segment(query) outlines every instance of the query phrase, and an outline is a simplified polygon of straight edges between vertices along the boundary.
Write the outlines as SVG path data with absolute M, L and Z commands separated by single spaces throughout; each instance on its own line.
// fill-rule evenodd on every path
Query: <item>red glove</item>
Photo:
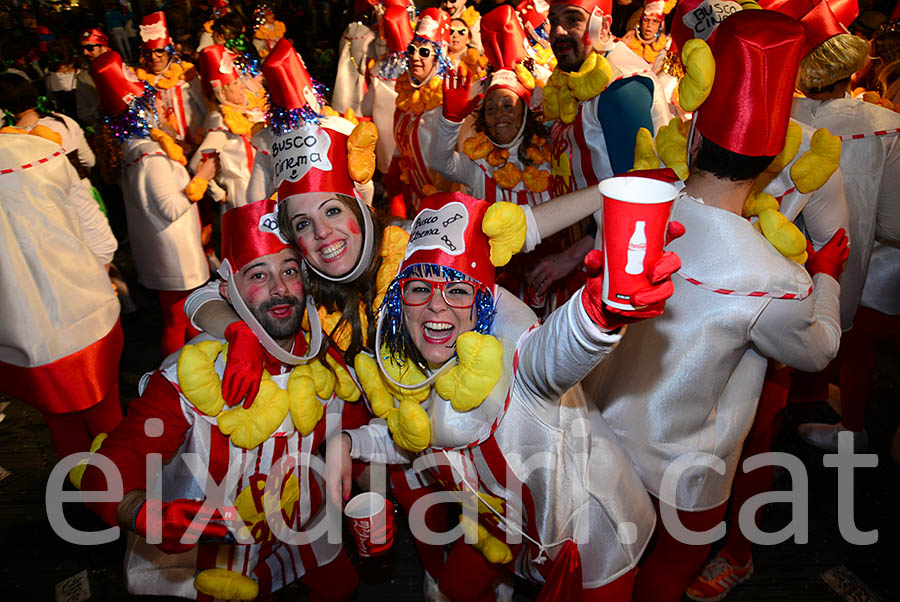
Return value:
M 225 331 L 225 337 L 228 342 L 227 360 L 222 382 L 222 391 L 224 399 L 229 406 L 233 406 L 244 400 L 244 407 L 249 408 L 258 393 L 264 365 L 264 355 L 262 347 L 256 336 L 244 322 L 238 321 L 229 325 Z
M 459 71 L 451 70 L 443 81 L 443 116 L 448 120 L 459 124 L 480 104 L 483 94 L 478 94 L 475 98 L 469 99 L 471 83 L 471 76 L 467 73 L 464 77 Z
M 135 515 L 134 524 L 135 532 L 147 538 L 148 519 L 161 525 L 161 542 L 156 544 L 159 549 L 170 554 L 182 553 L 192 548 L 201 537 L 214 541 L 230 543 L 234 540 L 226 525 L 221 519 L 213 518 L 221 515 L 217 508 L 208 522 L 202 517 L 197 520 L 197 524 L 191 529 L 191 525 L 203 505 L 202 501 L 197 500 L 177 499 L 170 502 L 161 502 L 157 500 L 146 500 Z M 183 538 L 192 543 L 182 543 Z
M 845 267 L 849 252 L 849 241 L 845 231 L 842 227 L 834 235 L 819 251 L 814 251 L 811 243 L 807 240 L 807 250 L 808 256 L 806 267 L 811 276 L 821 273 L 827 274 L 838 281 Z
M 603 269 L 603 251 L 591 250 L 585 258 L 588 280 L 582 293 L 582 302 L 589 316 L 599 326 L 605 330 L 612 330 L 643 319 L 656 317 L 663 313 L 665 302 L 674 292 L 674 287 L 671 281 L 671 275 L 681 267 L 680 257 L 673 252 L 665 252 L 649 270 L 647 275 L 652 285 L 634 293 L 630 301 L 633 306 L 641 308 L 633 311 L 620 310 L 603 304 L 602 299 Z M 681 223 L 673 221 L 667 225 L 666 244 L 683 235 L 685 230 Z

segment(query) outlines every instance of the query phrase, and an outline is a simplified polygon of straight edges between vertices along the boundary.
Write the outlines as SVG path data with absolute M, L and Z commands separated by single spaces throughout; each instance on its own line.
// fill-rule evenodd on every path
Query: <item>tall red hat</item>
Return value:
M 91 28 L 83 31 L 80 36 L 80 44 L 97 44 L 105 47 L 109 47 L 109 43 L 108 36 L 103 31 L 98 28 Z
M 230 83 L 241 76 L 234 65 L 235 54 L 220 44 L 215 44 L 205 47 L 201 52 L 198 66 L 201 76 L 205 93 L 209 95 L 214 89 Z
M 681 49 L 688 40 L 696 38 L 704 40 L 708 43 L 712 44 L 712 35 L 718 26 L 725 18 L 742 10 L 742 6 L 735 0 L 682 0 L 676 5 L 670 30 L 673 48 L 677 50 Z
M 278 253 L 292 246 L 281 237 L 278 226 L 278 215 L 277 202 L 272 199 L 266 199 L 231 209 L 223 214 L 221 227 L 223 259 L 228 259 L 235 273 L 250 262 L 262 256 Z
M 90 64 L 90 71 L 97 88 L 104 113 L 114 115 L 126 109 L 133 99 L 144 95 L 144 85 L 129 68 L 125 65 L 117 52 L 111 50 L 104 53 Z
M 612 0 L 550 0 L 550 6 L 559 5 L 569 5 L 576 6 L 585 10 L 589 13 L 593 13 L 594 9 L 598 9 L 605 15 L 611 15 L 612 9 Z
M 803 27 L 808 40 L 807 52 L 811 50 L 833 36 L 848 33 L 847 26 L 855 20 L 859 12 L 858 2 L 854 0 L 847 0 L 831 2 L 824 0 L 763 0 L 759 3 L 763 8 L 783 13 L 799 21 Z
M 487 91 L 496 88 L 506 88 L 513 91 L 527 102 L 530 98 L 530 91 L 519 81 L 514 68 L 528 57 L 526 33 L 512 6 L 508 5 L 500 5 L 481 18 L 481 38 L 484 51 L 494 71 Z
M 164 48 L 172 44 L 167 27 L 165 15 L 164 11 L 157 11 L 144 16 L 141 22 L 140 27 L 141 47 L 145 49 L 157 49 Z
M 463 273 L 481 283 L 493 293 L 495 278 L 495 267 L 490 260 L 490 247 L 489 240 L 482 230 L 482 224 L 485 213 L 491 204 L 459 192 L 433 194 L 422 201 L 422 208 L 414 220 L 405 257 L 399 272 L 415 264 L 432 264 L 451 268 Z
M 523 23 L 528 22 L 535 28 L 540 27 L 547 19 L 549 15 L 549 3 L 545 0 L 523 0 L 516 5 L 516 12 Z
M 718 67 L 710 96 L 695 113 L 694 121 L 697 131 L 716 144 L 735 153 L 751 156 L 777 156 L 783 148 L 789 122 L 794 88 L 800 61 L 804 54 L 806 39 L 803 29 L 798 22 L 782 14 L 766 10 L 746 10 L 730 16 L 718 28 L 711 48 Z
M 415 35 L 418 38 L 422 38 L 438 44 L 445 47 L 449 42 L 451 17 L 447 13 L 435 7 L 431 7 L 424 10 L 420 13 L 416 24 Z
M 323 125 L 310 123 L 281 135 L 273 133 L 272 153 L 274 166 L 274 181 L 277 188 L 279 200 L 284 200 L 292 196 L 313 192 L 337 193 L 355 197 L 355 188 L 348 170 L 347 145 L 348 135 Z
M 383 37 L 389 50 L 393 52 L 404 52 L 414 37 L 407 10 L 404 6 L 396 5 L 391 5 L 386 8 L 381 20 L 383 32 Z
M 261 66 L 261 70 L 268 86 L 271 100 L 274 105 L 286 109 L 298 109 L 318 103 L 310 76 L 301 57 L 286 38 L 281 38 L 263 62 Z

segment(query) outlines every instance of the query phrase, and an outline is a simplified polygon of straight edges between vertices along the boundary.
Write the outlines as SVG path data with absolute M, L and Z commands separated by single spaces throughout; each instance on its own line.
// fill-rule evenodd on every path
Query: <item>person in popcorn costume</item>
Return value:
M 661 52 L 665 51 L 669 43 L 669 39 L 665 32 L 665 24 L 666 2 L 662 0 L 649 0 L 645 4 L 638 24 L 622 38 L 622 42 L 638 56 L 650 65 L 654 64 Z
M 176 140 L 193 146 L 198 141 L 207 109 L 197 72 L 192 64 L 181 60 L 176 54 L 166 23 L 164 12 L 158 11 L 144 16 L 140 25 L 141 47 L 141 66 L 136 71 L 138 78 L 148 83 L 158 90 L 163 103 L 164 110 L 161 116 L 174 130 Z
M 201 334 L 141 381 L 141 397 L 131 402 L 121 425 L 96 441 L 90 461 L 69 474 L 82 491 L 105 490 L 107 478 L 98 458 L 102 455 L 121 475 L 124 495 L 120 500 L 87 503 L 105 522 L 129 529 L 124 570 L 128 589 L 132 594 L 176 596 L 201 600 L 261 600 L 298 579 L 308 587 L 310 601 L 348 600 L 357 585 L 356 573 L 340 543 L 330 543 L 324 531 L 310 541 L 297 539 L 324 521 L 324 491 L 321 477 L 309 467 L 323 441 L 342 424 L 360 424 L 368 415 L 360 404 L 344 403 L 344 398 L 359 399 L 359 393 L 337 353 L 330 356 L 330 369 L 315 359 L 321 337 L 313 300 L 305 293 L 297 251 L 279 235 L 276 202 L 264 200 L 227 211 L 223 218 L 222 294 L 235 306 L 248 328 L 271 346 L 264 356 L 265 377 L 255 398 L 229 408 L 222 397 L 220 378 L 229 349 L 223 340 Z M 281 511 L 276 520 L 263 514 L 264 497 L 275 495 Z M 159 454 L 165 464 L 158 475 L 147 473 L 148 454 Z M 205 475 L 224 486 L 222 501 L 213 503 Z M 184 456 L 195 454 L 203 460 L 201 472 L 190 470 Z M 301 325 L 305 311 L 312 315 L 309 347 Z M 197 515 L 212 517 L 193 526 L 189 525 Z M 156 497 L 148 492 L 155 476 Z
M 756 179 L 785 147 L 796 70 L 804 50 L 805 36 L 800 24 L 790 18 L 770 11 L 750 10 L 731 15 L 717 29 L 711 53 L 719 70 L 696 110 L 689 140 L 690 173 L 683 192 L 675 200 L 671 217 L 684 224 L 687 234 L 670 245 L 684 263 L 673 279 L 675 289 L 663 316 L 632 326 L 609 360 L 582 383 L 587 397 L 594 401 L 628 453 L 664 520 L 658 521 L 656 545 L 642 563 L 635 585 L 634 600 L 677 601 L 709 553 L 710 545 L 692 545 L 675 535 L 675 516 L 681 526 L 696 533 L 710 529 L 723 519 L 744 440 L 751 428 L 765 376 L 768 357 L 800 369 L 816 370 L 825 366 L 837 353 L 840 335 L 838 279 L 847 256 L 847 237 L 842 229 L 816 253 L 809 245 L 805 270 L 774 247 L 741 213 Z M 670 481 L 663 476 L 674 463 L 679 478 Z M 712 333 L 700 338 L 683 333 Z M 746 100 L 735 108 L 734 97 Z M 648 369 L 658 376 L 647 381 Z
M 189 164 L 191 170 L 196 171 L 201 161 L 212 153 L 218 157 L 220 170 L 215 179 L 207 182 L 213 189 L 213 196 L 221 205 L 222 211 L 247 204 L 247 194 L 256 152 L 251 140 L 252 136 L 263 127 L 265 113 L 254 107 L 255 96 L 249 90 L 234 64 L 235 55 L 221 44 L 206 46 L 200 55 L 199 65 L 205 93 L 213 101 L 204 123 L 205 136 L 198 146 Z M 193 192 L 196 201 L 204 195 L 205 190 L 199 188 Z
M 418 457 L 412 470 L 430 473 L 445 491 L 458 492 L 465 504 L 460 526 L 467 537 L 454 544 L 438 581 L 441 592 L 451 600 L 494 600 L 493 582 L 508 570 L 544 586 L 540 600 L 628 600 L 638 561 L 653 529 L 653 508 L 630 463 L 598 413 L 589 416 L 578 382 L 607 355 L 621 337 L 620 326 L 660 314 L 671 289 L 670 275 L 678 266 L 678 257 L 668 252 L 651 269 L 653 284 L 637 294 L 650 306 L 644 313 L 628 316 L 613 313 L 601 302 L 602 252 L 589 255 L 589 283 L 540 326 L 529 308 L 495 283 L 494 273 L 525 241 L 525 216 L 522 207 L 507 202 L 489 203 L 458 193 L 442 193 L 426 198 L 413 224 L 405 256 L 380 308 L 375 355 L 360 353 L 355 360 L 356 374 L 374 414 L 381 419 L 330 442 L 327 454 L 341 454 L 342 463 L 332 462 L 326 485 L 332 497 L 349 490 L 350 459 L 405 464 Z M 538 469 L 529 454 L 542 453 Z M 625 521 L 632 523 L 626 533 L 618 527 Z
M 182 305 L 189 291 L 205 283 L 209 277 L 209 268 L 201 243 L 201 227 L 198 209 L 193 199 L 195 189 L 206 187 L 217 171 L 217 158 L 201 162 L 193 179 L 185 167 L 187 160 L 164 120 L 164 104 L 157 90 L 150 85 L 137 79 L 115 51 L 108 51 L 91 63 L 91 72 L 100 94 L 106 121 L 120 145 L 122 170 L 119 183 L 124 196 L 129 239 L 138 274 L 138 280 L 143 286 L 158 292 L 163 311 L 164 325 L 162 334 L 161 349 L 164 355 L 174 352 L 196 333 L 184 316 Z

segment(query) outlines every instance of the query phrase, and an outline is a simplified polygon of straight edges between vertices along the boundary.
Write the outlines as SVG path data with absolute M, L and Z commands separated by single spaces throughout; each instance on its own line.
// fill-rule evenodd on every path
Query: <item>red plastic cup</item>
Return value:
M 367 492 L 358 495 L 351 499 L 344 508 L 344 514 L 348 517 L 350 528 L 360 557 L 371 557 L 384 554 L 390 550 L 395 536 L 396 525 L 392 503 L 376 492 Z
M 201 150 L 201 157 L 202 161 L 205 161 L 216 158 L 218 156 L 218 152 L 210 149 L 211 150 Z
M 678 190 L 672 184 L 649 178 L 624 176 L 607 179 L 598 184 L 603 197 L 602 220 L 602 236 L 604 259 L 603 302 L 611 307 L 626 311 L 638 309 L 631 304 L 631 296 L 637 291 L 651 285 L 647 272 L 662 255 L 665 242 L 666 229 L 673 202 Z

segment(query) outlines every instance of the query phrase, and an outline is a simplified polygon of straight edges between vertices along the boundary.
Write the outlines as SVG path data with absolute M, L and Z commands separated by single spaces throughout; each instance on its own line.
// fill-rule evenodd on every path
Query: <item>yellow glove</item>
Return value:
M 324 407 L 317 397 L 315 383 L 311 370 L 306 366 L 297 366 L 291 373 L 287 386 L 287 393 L 289 404 L 289 409 L 294 426 L 302 436 L 306 436 L 314 430 L 324 414 Z
M 457 339 L 458 364 L 436 380 L 435 385 L 438 395 L 449 400 L 456 411 L 462 412 L 470 410 L 480 405 L 498 382 L 502 368 L 502 345 L 496 337 L 470 331 L 460 335 Z
M 479 524 L 474 522 L 464 514 L 460 518 L 460 527 L 467 540 L 471 541 L 477 538 L 477 542 L 473 546 L 480 551 L 488 562 L 495 564 L 506 564 L 512 561 L 512 554 L 510 549 L 506 544 L 489 533 L 486 528 Z
M 678 83 L 678 96 L 681 107 L 684 111 L 689 112 L 696 110 L 708 97 L 711 91 L 715 75 L 715 60 L 707 43 L 697 37 L 686 42 L 682 51 L 682 62 L 684 66 L 685 74 Z
M 202 570 L 195 579 L 194 584 L 197 591 L 217 599 L 228 600 L 239 600 L 246 601 L 253 600 L 259 595 L 259 587 L 256 581 L 239 573 L 221 568 Z
M 799 263 L 806 263 L 806 239 L 800 230 L 781 213 L 771 209 L 766 209 L 759 214 L 759 221 L 754 225 L 765 237 L 782 255 Z
M 655 169 L 659 167 L 659 159 L 656 154 L 651 132 L 647 129 L 642 127 L 637 132 L 635 145 L 633 170 Z
M 388 414 L 387 421 L 395 444 L 404 449 L 414 452 L 418 452 L 427 448 L 431 440 L 431 430 L 430 419 L 424 408 L 417 403 L 408 399 L 403 399 L 397 409 L 393 410 Z
M 791 178 L 798 190 L 804 194 L 815 190 L 824 185 L 839 166 L 842 146 L 840 138 L 831 134 L 826 128 L 820 128 L 814 133 L 810 142 L 810 149 L 793 164 L 790 172 Z
M 264 372 L 259 392 L 249 409 L 245 409 L 241 406 L 235 407 L 220 414 L 217 419 L 219 429 L 223 434 L 230 435 L 231 441 L 234 445 L 247 449 L 251 449 L 260 445 L 273 434 L 286 418 L 290 408 L 287 392 L 281 389 L 273 382 L 268 374 Z
M 486 210 L 482 223 L 482 231 L 489 237 L 490 253 L 490 259 L 492 264 L 499 267 L 507 264 L 513 254 L 519 252 L 524 245 L 526 236 L 526 220 L 525 213 L 521 206 L 510 202 L 495 202 Z
M 210 416 L 215 416 L 221 411 L 225 403 L 222 393 L 220 380 L 214 368 L 214 363 L 223 346 L 219 341 L 205 341 L 192 345 L 185 345 L 179 356 L 177 364 L 177 375 L 182 392 L 188 400 L 203 413 Z
M 656 137 L 656 149 L 659 157 L 667 167 L 673 169 L 681 180 L 686 180 L 689 174 L 687 163 L 687 136 L 689 125 L 677 117 L 673 117 L 669 124 L 660 127 Z

